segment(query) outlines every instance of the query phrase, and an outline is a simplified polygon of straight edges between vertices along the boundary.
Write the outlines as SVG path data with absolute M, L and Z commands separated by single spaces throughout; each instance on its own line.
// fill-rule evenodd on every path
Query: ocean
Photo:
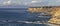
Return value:
M 52 25 L 44 24 L 44 22 L 48 22 L 51 18 L 51 15 L 49 15 L 46 13 L 40 13 L 42 12 L 36 13 L 32 13 L 28 11 L 27 12 L 28 8 L 0 8 L 0 26 L 50 26 Z

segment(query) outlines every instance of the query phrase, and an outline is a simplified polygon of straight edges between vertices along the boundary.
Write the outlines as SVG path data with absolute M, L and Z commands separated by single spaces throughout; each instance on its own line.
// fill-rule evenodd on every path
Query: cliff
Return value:
M 60 24 L 60 6 L 53 6 L 47 7 L 49 6 L 45 6 L 43 7 L 30 7 L 28 10 L 28 11 L 33 13 L 38 12 L 46 12 L 50 14 L 51 16 L 52 14 L 52 18 L 47 22 L 49 23 L 56 24 Z

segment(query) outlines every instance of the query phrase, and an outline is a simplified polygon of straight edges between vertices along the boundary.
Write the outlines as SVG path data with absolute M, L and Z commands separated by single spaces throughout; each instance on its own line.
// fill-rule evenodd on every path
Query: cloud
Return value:
M 31 3 L 38 3 L 43 2 L 43 0 L 32 0 Z
M 10 0 L 6 3 L 11 4 L 11 0 Z
M 25 4 L 22 4 L 26 2 L 22 2 L 19 0 L 2 0 L 4 1 L 0 2 L 0 6 L 9 5 L 15 4 L 16 6 L 16 4 L 19 5 L 23 5 Z
M 30 6 L 59 6 L 60 4 L 60 0 L 44 0 L 36 1 L 37 0 L 33 1 L 32 2 Z
M 42 0 L 37 1 L 39 0 L 33 0 L 29 2 L 24 2 L 24 5 L 28 5 L 29 6 L 33 5 L 34 6 L 38 3 L 42 2 Z
M 11 0 L 7 1 L 5 1 L 1 4 L 6 5 L 10 5 L 11 4 Z
M 21 5 L 32 6 L 50 6 L 53 5 L 51 6 L 60 5 L 60 0 L 27 0 L 29 1 L 25 0 L 24 1 L 22 0 L 3 0 L 1 4 L 0 2 L 0 5 L 9 5 L 14 4 Z
M 37 3 L 39 1 L 31 1 L 31 3 Z
M 28 1 L 30 2 L 24 2 L 27 1 L 27 0 L 23 1 L 19 0 L 6 0 L 2 2 L 1 5 L 10 5 L 16 3 L 14 4 L 24 5 L 29 6 L 27 5 L 31 6 L 29 5 L 35 5 L 35 3 L 39 3 L 43 1 L 44 0 L 30 0 L 32 1 L 28 0 Z
M 48 1 L 47 5 L 50 6 L 59 6 L 60 4 L 60 0 L 52 0 L 54 1 L 51 0 L 49 1 Z
M 55 1 L 58 2 L 60 2 L 60 0 Z

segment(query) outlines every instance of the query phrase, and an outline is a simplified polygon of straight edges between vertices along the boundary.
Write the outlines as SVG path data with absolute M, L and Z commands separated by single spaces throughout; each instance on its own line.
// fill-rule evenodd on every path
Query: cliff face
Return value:
M 38 8 L 33 7 L 35 8 L 29 8 L 28 11 L 30 12 L 34 12 L 32 13 L 37 12 L 46 12 L 50 14 L 51 16 L 52 14 L 52 18 L 47 22 L 54 24 L 60 24 L 60 6 L 54 6 L 56 7 L 48 8 L 40 8 L 42 7 Z
M 52 18 L 47 22 L 54 24 L 52 23 L 56 24 L 59 24 L 60 26 L 60 8 L 54 8 L 56 9 L 52 11 L 53 13 Z

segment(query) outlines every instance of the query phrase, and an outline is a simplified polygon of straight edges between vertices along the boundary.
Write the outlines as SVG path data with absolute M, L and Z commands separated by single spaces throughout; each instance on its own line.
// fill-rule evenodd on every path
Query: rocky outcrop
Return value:
M 51 7 L 53 6 L 49 7 L 44 7 L 46 6 L 42 7 L 31 7 L 27 10 L 30 12 L 34 12 L 32 13 L 39 12 L 46 12 L 51 15 L 52 15 L 52 18 L 47 22 L 54 24 L 60 24 L 60 6 L 55 6 Z

